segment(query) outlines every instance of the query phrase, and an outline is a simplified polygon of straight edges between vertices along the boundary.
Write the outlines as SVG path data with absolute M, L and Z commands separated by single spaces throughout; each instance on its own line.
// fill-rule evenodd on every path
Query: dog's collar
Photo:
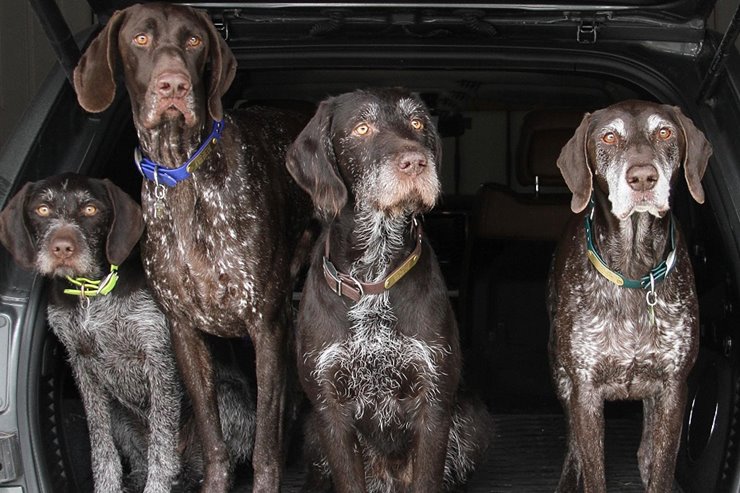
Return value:
M 362 282 L 350 275 L 338 271 L 329 258 L 329 235 L 327 235 L 323 260 L 323 271 L 325 280 L 333 292 L 340 296 L 344 296 L 356 302 L 363 296 L 369 294 L 378 295 L 388 290 L 416 265 L 422 252 L 422 242 L 423 232 L 421 224 L 414 217 L 413 222 L 416 238 L 416 246 L 403 263 L 382 280 L 371 283 Z
M 193 155 L 182 165 L 176 168 L 166 168 L 142 155 L 141 147 L 137 146 L 134 153 L 134 161 L 141 174 L 150 181 L 170 187 L 174 187 L 178 183 L 190 177 L 195 170 L 202 165 L 209 156 L 221 137 L 222 132 L 225 125 L 225 120 L 213 122 L 212 131 Z
M 623 287 L 636 289 L 637 288 L 648 289 L 654 292 L 654 284 L 665 279 L 675 265 L 676 261 L 675 226 L 673 215 L 670 216 L 670 234 L 671 250 L 663 261 L 655 267 L 646 275 L 638 279 L 632 279 L 625 276 L 620 273 L 609 268 L 596 249 L 593 239 L 592 226 L 592 218 L 595 205 L 593 199 L 591 201 L 591 212 L 585 216 L 585 229 L 587 245 L 587 256 L 598 272 L 604 277 L 616 285 Z
M 106 277 L 101 280 L 92 280 L 82 277 L 73 278 L 66 275 L 66 279 L 79 289 L 70 288 L 63 291 L 66 294 L 83 297 L 94 297 L 100 295 L 107 295 L 113 290 L 117 283 L 119 278 L 118 271 L 118 266 L 112 264 L 110 268 L 110 272 Z

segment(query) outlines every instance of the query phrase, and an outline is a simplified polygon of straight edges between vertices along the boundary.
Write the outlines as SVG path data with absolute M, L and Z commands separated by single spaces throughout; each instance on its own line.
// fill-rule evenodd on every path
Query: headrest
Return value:
M 560 239 L 567 222 L 572 216 L 570 205 L 570 197 L 566 195 L 542 195 L 535 197 L 529 194 L 516 193 L 497 184 L 483 184 L 477 194 L 472 232 L 475 238 L 484 239 L 508 239 L 538 241 L 556 241 Z
M 557 166 L 556 162 L 562 148 L 572 136 L 583 118 L 584 112 L 578 111 L 566 111 L 536 110 L 527 114 L 523 120 L 517 154 L 515 176 L 520 185 L 527 187 L 534 187 L 538 176 L 539 186 L 552 186 L 565 187 L 565 183 Z

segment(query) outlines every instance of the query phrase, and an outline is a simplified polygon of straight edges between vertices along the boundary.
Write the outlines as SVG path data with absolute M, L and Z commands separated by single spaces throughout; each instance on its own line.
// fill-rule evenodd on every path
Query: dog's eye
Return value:
M 365 123 L 361 123 L 354 128 L 353 132 L 357 135 L 363 136 L 367 134 L 370 130 L 370 126 L 369 125 Z
M 411 122 L 411 126 L 416 130 L 420 130 L 424 128 L 424 123 L 419 119 L 412 119 Z
M 88 217 L 90 217 L 96 215 L 98 211 L 97 207 L 91 204 L 88 204 L 82 208 L 82 214 Z
M 200 37 L 196 36 L 191 36 L 187 41 L 187 46 L 190 48 L 195 48 L 201 45 L 202 41 Z
M 612 144 L 616 143 L 617 139 L 616 133 L 612 132 L 606 132 L 602 137 L 602 141 L 607 144 Z
M 144 33 L 138 33 L 133 39 L 134 43 L 139 46 L 145 46 L 149 44 L 150 39 L 148 35 Z
M 666 127 L 664 127 L 660 129 L 658 133 L 658 137 L 662 140 L 668 140 L 672 135 L 672 130 Z
M 42 204 L 35 209 L 36 214 L 41 217 L 48 217 L 51 213 L 51 209 L 48 205 L 44 204 Z

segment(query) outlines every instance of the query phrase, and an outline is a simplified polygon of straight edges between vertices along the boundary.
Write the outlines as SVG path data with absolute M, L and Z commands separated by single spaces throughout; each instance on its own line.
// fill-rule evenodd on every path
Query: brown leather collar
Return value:
M 378 295 L 388 290 L 404 276 L 417 262 L 421 254 L 423 230 L 421 225 L 415 217 L 413 220 L 417 241 L 414 249 L 403 263 L 382 280 L 371 283 L 362 282 L 347 274 L 338 271 L 329 258 L 329 235 L 327 235 L 323 260 L 323 270 L 325 279 L 331 290 L 340 296 L 344 296 L 356 302 L 364 295 L 369 294 Z

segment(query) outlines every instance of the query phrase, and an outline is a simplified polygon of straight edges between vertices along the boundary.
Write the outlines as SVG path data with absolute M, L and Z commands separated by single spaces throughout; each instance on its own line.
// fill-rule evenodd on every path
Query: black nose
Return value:
M 61 260 L 70 258 L 75 253 L 76 249 L 75 243 L 71 238 L 64 236 L 58 236 L 51 241 L 50 245 L 50 249 L 53 256 Z
M 637 164 L 632 166 L 627 170 L 626 179 L 630 187 L 634 190 L 640 192 L 651 190 L 654 188 L 658 180 L 658 173 L 655 167 L 650 164 Z
M 427 165 L 426 157 L 421 152 L 406 152 L 399 157 L 398 166 L 401 171 L 409 175 L 415 176 L 421 173 Z
M 185 74 L 174 72 L 167 72 L 162 74 L 157 78 L 156 87 L 157 92 L 161 97 L 174 98 L 181 98 L 186 96 L 190 92 L 191 86 L 189 78 Z

